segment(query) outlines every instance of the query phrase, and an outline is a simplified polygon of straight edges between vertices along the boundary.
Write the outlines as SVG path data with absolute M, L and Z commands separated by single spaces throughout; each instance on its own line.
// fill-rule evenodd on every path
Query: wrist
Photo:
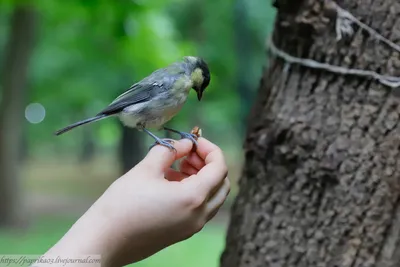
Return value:
M 59 255 L 68 255 L 68 257 L 74 257 L 78 259 L 87 255 L 100 256 L 101 258 L 101 266 L 112 266 L 113 255 L 114 255 L 117 248 L 115 245 L 115 235 L 112 231 L 112 226 L 110 221 L 98 211 L 95 204 L 83 215 L 79 219 L 61 239 L 58 243 L 53 246 L 46 254 L 54 256 Z

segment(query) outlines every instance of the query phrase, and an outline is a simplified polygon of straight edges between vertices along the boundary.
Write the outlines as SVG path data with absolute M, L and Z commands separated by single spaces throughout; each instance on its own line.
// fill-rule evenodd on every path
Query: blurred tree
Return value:
M 0 209 L 0 225 L 12 225 L 20 222 L 20 216 L 23 212 L 20 205 L 20 197 L 19 174 L 21 167 L 19 164 L 19 154 L 21 150 L 21 139 L 24 116 L 24 107 L 26 92 L 26 88 L 27 72 L 34 42 L 36 22 L 36 15 L 33 7 L 27 4 L 16 5 L 10 19 L 11 19 L 8 42 L 5 51 L 5 56 L 1 76 L 2 88 L 3 88 L 0 106 Z
M 121 163 L 122 173 L 126 173 L 128 171 L 140 161 L 144 153 L 143 141 L 142 134 L 137 130 L 126 127 L 121 123 L 119 123 L 122 133 L 122 138 L 120 139 L 119 150 L 119 160 Z M 116 41 L 121 41 L 120 40 L 128 37 L 126 25 L 129 15 L 128 9 L 123 6 L 119 6 L 119 11 L 117 17 L 118 17 L 114 33 L 114 37 L 116 38 Z M 121 81 L 132 81 L 132 75 L 121 75 Z M 126 70 L 123 70 L 122 73 L 127 72 Z M 128 90 L 124 87 L 124 91 Z
M 247 7 L 244 0 L 235 0 L 234 7 L 234 17 L 235 39 L 235 46 L 237 59 L 236 78 L 236 89 L 238 93 L 240 101 L 239 102 L 239 115 L 240 117 L 238 121 L 239 125 L 247 125 L 247 114 L 250 109 L 253 93 L 247 73 L 249 72 L 252 58 L 254 53 L 251 47 L 251 36 L 250 38 L 251 31 L 248 25 L 249 24 L 248 15 L 246 8 Z M 241 131 L 240 135 L 243 136 L 244 134 L 245 127 L 238 127 L 239 131 Z
M 181 5 L 179 5 L 170 7 L 171 17 L 173 17 L 175 21 L 174 21 L 181 35 L 183 40 L 188 40 L 194 43 L 196 47 L 197 56 L 202 56 L 208 63 L 209 61 L 206 53 L 203 48 L 206 36 L 205 32 L 206 30 L 204 26 L 205 12 L 205 5 L 204 1 L 198 0 L 183 1 Z M 190 112 L 186 115 L 189 126 L 201 125 L 204 127 L 204 122 L 201 110 L 204 108 L 200 105 L 191 105 Z M 173 124 L 175 120 L 168 123 L 168 127 L 176 128 Z M 168 133 L 168 135 L 173 137 L 172 133 Z
M 54 124 L 58 128 L 87 116 L 91 116 L 106 105 L 119 94 L 126 90 L 134 82 L 139 80 L 157 68 L 162 67 L 183 56 L 181 44 L 174 39 L 174 30 L 163 8 L 169 4 L 162 1 L 143 2 L 139 4 L 134 1 L 124 0 L 115 2 L 105 1 L 78 1 L 58 2 L 48 1 L 40 2 L 41 10 L 45 21 L 38 51 L 35 57 L 33 70 L 35 82 L 32 98 L 46 106 L 46 110 L 52 110 L 41 127 L 30 127 L 30 144 L 38 150 L 48 145 L 48 140 L 40 133 L 54 131 Z M 134 138 L 139 137 L 134 143 L 140 144 L 146 135 L 129 136 L 116 124 L 116 120 L 110 119 L 87 127 L 92 128 L 95 148 L 104 148 L 108 151 L 120 148 L 119 155 L 132 153 L 132 146 L 119 143 L 131 143 Z M 77 141 L 76 135 L 84 143 L 90 139 L 87 132 L 82 128 L 57 139 L 57 146 L 62 146 L 69 155 L 88 147 Z M 133 165 L 135 160 L 122 160 Z M 127 149 L 127 153 L 121 153 L 122 149 Z M 63 101 L 54 101 L 62 97 Z M 88 151 L 82 151 L 83 156 Z
M 126 127 L 122 127 L 122 136 L 120 144 L 120 160 L 122 167 L 122 172 L 125 173 L 142 160 L 143 155 L 145 150 L 143 143 L 142 133 L 135 129 L 128 128 Z
M 236 61 L 233 22 L 233 8 L 232 1 L 219 1 L 215 2 L 207 1 L 192 0 L 188 1 L 183 1 L 180 5 L 170 6 L 170 13 L 179 32 L 183 40 L 189 40 L 195 44 L 196 51 L 191 52 L 204 58 L 207 62 L 210 68 L 211 74 L 211 82 L 204 96 L 203 100 L 199 103 L 195 100 L 187 104 L 188 108 L 183 107 L 189 117 L 190 125 L 184 125 L 189 128 L 198 125 L 202 127 L 207 137 L 212 139 L 219 144 L 229 145 L 237 141 L 237 133 L 242 126 L 237 118 L 239 113 L 237 108 L 239 100 L 236 84 Z M 222 137 L 221 132 L 227 128 L 235 129 L 229 137 Z
M 345 76 L 298 66 L 289 66 L 281 58 L 273 58 L 264 74 L 248 131 L 246 143 L 246 163 L 240 183 L 240 192 L 234 203 L 225 250 L 221 258 L 221 265 L 226 267 L 289 266 L 400 266 L 400 261 L 400 161 L 399 156 L 400 148 L 400 99 L 393 96 L 388 88 L 368 79 L 351 76 Z M 273 1 L 278 11 L 274 34 L 274 43 L 282 50 L 296 57 L 309 58 L 330 64 L 376 71 L 381 73 L 398 74 L 399 57 L 389 48 L 361 30 L 339 42 L 336 40 L 335 21 L 337 15 L 331 8 L 331 1 L 297 1 L 277 0 Z M 375 1 L 352 0 L 339 2 L 352 14 L 392 40 L 400 40 L 400 32 L 395 30 L 400 13 L 400 8 L 395 0 Z
M 82 145 L 80 159 L 80 163 L 85 163 L 89 162 L 94 158 L 96 149 L 96 145 L 94 139 L 93 133 L 93 129 L 90 127 L 83 127 L 82 132 L 83 130 Z

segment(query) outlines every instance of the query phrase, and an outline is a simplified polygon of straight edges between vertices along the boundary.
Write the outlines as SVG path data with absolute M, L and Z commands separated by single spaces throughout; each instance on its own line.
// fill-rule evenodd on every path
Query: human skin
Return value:
M 228 169 L 222 152 L 219 147 L 203 138 L 199 138 L 196 152 L 192 152 L 192 142 L 186 139 L 174 141 L 175 152 L 162 146 L 156 146 L 150 150 L 146 157 L 132 169 L 114 182 L 92 206 L 71 228 L 58 243 L 53 246 L 44 256 L 55 256 L 66 255 L 77 258 L 81 255 L 101 254 L 101 266 L 121 266 L 142 260 L 171 245 L 190 237 L 201 230 L 208 221 L 212 219 L 224 202 L 230 190 L 230 184 L 227 177 Z M 177 159 L 182 159 L 178 172 L 170 167 Z M 40 263 L 34 266 L 45 266 Z

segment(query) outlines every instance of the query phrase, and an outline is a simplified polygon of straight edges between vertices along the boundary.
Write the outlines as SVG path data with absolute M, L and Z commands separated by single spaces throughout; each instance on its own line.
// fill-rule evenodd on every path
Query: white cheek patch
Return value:
M 192 76 L 193 83 L 195 86 L 199 86 L 199 87 L 203 84 L 204 80 L 204 78 L 203 73 L 201 69 L 198 68 L 193 71 Z

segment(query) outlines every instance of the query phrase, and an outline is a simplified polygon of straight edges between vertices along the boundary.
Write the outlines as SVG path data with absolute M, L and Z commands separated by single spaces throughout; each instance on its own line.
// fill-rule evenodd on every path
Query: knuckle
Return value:
M 224 178 L 228 176 L 228 171 L 229 171 L 227 166 L 228 165 L 224 164 L 222 170 L 222 171 L 224 174 Z
M 215 153 L 219 154 L 223 154 L 223 152 L 221 148 L 220 147 L 216 147 L 214 151 Z
M 225 184 L 228 188 L 231 187 L 231 183 L 229 178 L 227 176 L 224 180 Z
M 205 221 L 198 220 L 194 220 L 194 221 L 190 223 L 190 226 L 189 224 L 187 229 L 186 227 L 187 230 L 184 235 L 186 237 L 184 238 L 189 238 L 201 231 L 204 227 L 206 223 Z
M 226 195 L 230 195 L 229 194 L 231 190 L 231 184 L 229 180 L 230 179 L 226 179 L 227 193 Z
M 199 193 L 193 192 L 191 194 L 187 194 L 184 198 L 183 202 L 184 206 L 189 208 L 190 210 L 194 210 L 199 208 L 203 206 L 206 200 L 206 197 Z
M 144 161 L 139 162 L 136 166 L 135 168 L 141 171 L 150 171 L 154 170 L 154 165 L 150 164 L 152 163 L 146 160 L 142 160 Z
M 193 225 L 193 232 L 196 233 L 200 232 L 204 227 L 206 222 L 203 220 L 197 220 Z

